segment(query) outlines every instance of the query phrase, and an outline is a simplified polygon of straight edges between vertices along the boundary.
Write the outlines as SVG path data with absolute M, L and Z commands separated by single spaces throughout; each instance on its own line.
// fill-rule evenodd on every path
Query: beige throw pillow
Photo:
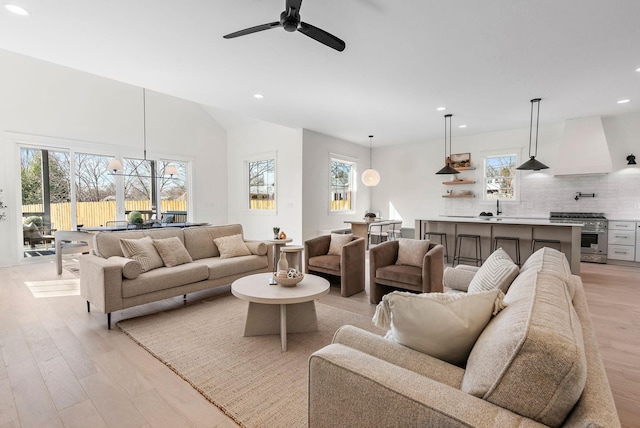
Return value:
M 245 243 L 241 234 L 236 234 L 222 237 L 214 239 L 214 242 L 218 248 L 220 254 L 220 258 L 231 258 L 241 256 L 251 255 L 251 252 Z
M 139 262 L 144 272 L 165 266 L 164 265 L 163 261 L 156 249 L 151 238 L 147 236 L 139 239 L 120 239 L 120 247 L 125 257 Z
M 509 287 L 520 271 L 517 265 L 513 262 L 509 256 L 502 248 L 499 248 L 491 254 L 482 265 L 471 281 L 468 288 L 468 293 L 474 293 L 493 289 L 497 288 L 506 293 Z
M 338 234 L 332 233 L 331 236 L 330 246 L 327 255 L 335 255 L 339 256 L 342 254 L 342 250 L 343 246 L 347 244 L 353 240 L 353 234 Z
M 401 238 L 397 241 L 399 242 L 398 257 L 396 263 L 398 265 L 407 265 L 422 268 L 424 257 L 428 250 L 430 244 L 430 240 L 418 240 L 405 238 Z
M 405 346 L 459 366 L 464 366 L 476 340 L 493 316 L 504 307 L 502 302 L 504 295 L 499 289 L 472 294 L 462 293 L 451 294 L 439 293 L 430 293 L 418 294 L 396 291 L 386 295 L 378 305 L 373 321 L 379 328 L 391 328 L 385 337 Z
M 161 257 L 165 266 L 170 267 L 177 266 L 182 264 L 189 263 L 193 261 L 190 255 L 184 246 L 181 240 L 177 237 L 170 237 L 172 238 L 160 239 L 153 239 L 153 243 Z
M 127 258 L 118 256 L 112 256 L 107 259 L 118 264 L 122 267 L 123 276 L 128 279 L 134 279 L 138 277 L 143 271 L 141 264 L 137 261 L 132 259 Z
M 245 241 L 246 246 L 248 247 L 252 254 L 261 256 L 266 255 L 268 251 L 268 247 L 267 244 L 261 241 Z

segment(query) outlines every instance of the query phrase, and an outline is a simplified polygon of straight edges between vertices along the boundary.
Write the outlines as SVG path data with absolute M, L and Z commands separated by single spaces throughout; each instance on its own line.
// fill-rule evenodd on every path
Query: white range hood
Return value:
M 587 117 L 565 121 L 564 131 L 555 165 L 553 165 L 554 175 L 606 174 L 612 171 L 612 164 L 608 146 L 601 119 L 600 117 Z

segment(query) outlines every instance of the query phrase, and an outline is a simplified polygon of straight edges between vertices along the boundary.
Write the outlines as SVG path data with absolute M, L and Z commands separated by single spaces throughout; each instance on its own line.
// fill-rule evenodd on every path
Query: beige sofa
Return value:
M 111 328 L 111 313 L 118 310 L 211 288 L 231 284 L 234 280 L 247 275 L 273 271 L 272 245 L 267 245 L 258 241 L 244 241 L 252 254 L 230 258 L 222 258 L 214 239 L 243 233 L 242 225 L 205 226 L 184 228 L 164 228 L 114 232 L 98 232 L 94 238 L 93 254 L 80 256 L 80 282 L 81 294 L 87 301 L 87 309 L 90 310 L 90 304 L 107 315 L 107 326 Z M 164 266 L 135 275 L 125 276 L 123 253 L 120 244 L 120 239 L 139 239 L 147 236 L 156 239 L 163 239 L 177 237 L 184 245 L 193 261 L 173 267 Z
M 545 247 L 532 255 L 508 289 L 503 302 L 508 305 L 489 321 L 473 346 L 464 367 L 455 366 L 382 337 L 351 326 L 344 326 L 335 335 L 333 343 L 314 353 L 309 360 L 309 427 L 363 426 L 375 427 L 433 426 L 520 427 L 555 426 L 586 427 L 619 427 L 620 423 L 596 341 L 580 277 L 572 275 L 563 254 Z M 445 286 L 448 274 L 456 275 L 455 284 L 460 289 L 460 278 L 470 270 L 449 268 L 445 273 Z

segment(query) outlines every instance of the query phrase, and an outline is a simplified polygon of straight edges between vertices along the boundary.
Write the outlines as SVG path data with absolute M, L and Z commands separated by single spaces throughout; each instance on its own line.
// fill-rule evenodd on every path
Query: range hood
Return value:
M 564 131 L 555 165 L 553 165 L 554 175 L 606 174 L 612 171 L 612 164 L 608 146 L 601 119 L 600 117 L 587 117 L 585 118 L 573 119 L 565 121 Z

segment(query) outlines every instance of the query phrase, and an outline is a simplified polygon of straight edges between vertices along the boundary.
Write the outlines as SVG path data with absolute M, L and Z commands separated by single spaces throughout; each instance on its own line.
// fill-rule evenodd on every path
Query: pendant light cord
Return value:
M 373 135 L 369 135 L 370 141 L 370 162 L 369 169 L 372 169 L 372 141 Z
M 533 128 L 533 106 L 535 102 L 537 105 L 536 125 L 535 146 L 535 152 L 533 155 L 533 157 L 537 156 L 538 135 L 539 117 L 539 107 L 541 99 L 537 98 L 531 100 L 531 104 L 530 127 L 529 150 L 529 157 L 532 157 L 531 151 L 531 147 L 533 138 L 532 136 Z
M 143 146 L 144 144 L 143 151 L 143 156 L 145 161 L 147 160 L 146 139 L 146 90 L 147 89 L 143 88 Z

